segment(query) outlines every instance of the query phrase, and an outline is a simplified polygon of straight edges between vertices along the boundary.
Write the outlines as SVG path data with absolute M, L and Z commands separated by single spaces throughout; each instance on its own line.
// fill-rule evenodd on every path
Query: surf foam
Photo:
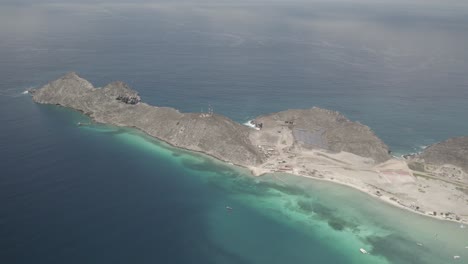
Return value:
M 250 120 L 242 124 L 244 125 L 252 128 L 256 130 L 261 130 L 254 125 L 256 124 L 253 124 L 252 120 Z

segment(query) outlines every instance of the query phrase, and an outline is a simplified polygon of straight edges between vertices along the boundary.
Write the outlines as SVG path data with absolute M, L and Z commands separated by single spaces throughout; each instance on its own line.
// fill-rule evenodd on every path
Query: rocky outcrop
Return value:
M 233 121 L 226 117 L 210 113 L 182 113 L 175 109 L 167 107 L 157 107 L 142 103 L 139 94 L 122 82 L 114 82 L 102 88 L 96 88 L 90 83 L 75 73 L 69 73 L 37 90 L 32 93 L 34 102 L 45 104 L 54 104 L 72 108 L 83 112 L 98 122 L 120 126 L 133 127 L 137 128 L 152 136 L 167 142 L 177 147 L 203 152 L 219 159 L 243 166 L 252 166 L 261 164 L 266 160 L 265 153 L 261 151 L 257 145 L 252 143 L 250 135 L 254 132 L 259 134 L 265 128 L 288 126 L 296 137 L 296 143 L 309 147 L 315 142 L 317 147 L 336 152 L 343 151 L 370 158 L 377 162 L 383 162 L 390 158 L 388 147 L 366 126 L 349 120 L 337 112 L 316 108 L 304 110 L 290 110 L 260 117 L 254 121 L 260 131 L 256 131 Z
M 436 166 L 451 165 L 461 168 L 464 172 L 468 174 L 468 135 L 463 137 L 459 137 L 451 138 L 445 141 L 438 143 L 432 145 L 428 147 L 421 153 L 414 158 L 417 160 L 419 160 L 427 164 Z
M 75 73 L 71 72 L 56 80 L 49 83 L 41 88 L 37 90 L 33 93 L 33 100 L 38 103 L 54 104 L 61 105 L 74 108 L 79 107 L 80 102 L 75 99 L 84 97 L 92 93 L 96 90 L 91 83 L 86 80 L 81 78 Z
M 377 162 L 383 162 L 391 158 L 389 149 L 373 132 L 370 128 L 357 122 L 352 122 L 338 112 L 315 107 L 310 109 L 290 110 L 280 112 L 268 115 L 262 116 L 254 120 L 255 123 L 261 123 L 264 129 L 271 127 L 286 126 L 293 131 L 296 143 L 307 148 L 314 148 L 325 149 L 334 152 L 338 152 L 343 151 L 370 158 Z
M 83 112 L 98 122 L 120 126 L 135 127 L 152 136 L 160 139 L 178 147 L 206 153 L 219 159 L 241 165 L 248 166 L 262 163 L 263 157 L 251 143 L 248 138 L 249 128 L 220 115 L 208 114 L 181 113 L 176 109 L 165 107 L 155 107 L 142 103 L 138 93 L 121 82 L 114 82 L 102 88 L 94 88 L 92 84 L 80 77 L 75 73 L 70 73 L 34 91 L 33 100 L 38 103 L 47 104 L 54 104 L 72 108 Z

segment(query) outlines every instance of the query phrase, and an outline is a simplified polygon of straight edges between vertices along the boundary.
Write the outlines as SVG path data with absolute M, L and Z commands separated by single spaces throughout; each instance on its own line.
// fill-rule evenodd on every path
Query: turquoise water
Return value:
M 4 130 L 1 139 L 2 145 L 10 148 L 2 150 L 2 159 L 7 161 L 6 177 L 2 177 L 0 198 L 3 210 L 0 214 L 1 226 L 0 259 L 13 263 L 144 263 L 150 262 L 195 263 L 449 263 L 455 254 L 468 259 L 468 231 L 455 223 L 439 221 L 411 213 L 388 205 L 358 191 L 342 186 L 289 175 L 267 175 L 263 177 L 253 177 L 244 169 L 228 165 L 203 155 L 175 149 L 134 130 L 98 125 L 77 128 L 76 122 L 89 122 L 87 118 L 78 113 L 58 107 L 38 105 L 18 97 L 16 101 L 28 113 L 34 112 L 38 120 L 29 124 L 21 122 L 25 127 L 36 127 L 35 133 L 30 133 L 28 129 L 18 131 Z M 358 248 L 364 248 L 371 253 L 363 256 Z
M 226 165 L 211 158 L 174 149 L 134 131 L 124 130 L 114 136 L 125 149 L 134 149 L 145 152 L 149 156 L 155 155 L 169 161 L 189 175 L 191 184 L 200 184 L 215 195 L 209 196 L 211 206 L 202 216 L 211 242 L 223 252 L 230 252 L 230 255 L 240 257 L 234 262 L 259 263 L 283 263 L 289 261 L 296 263 L 317 262 L 338 263 L 443 263 L 452 259 L 453 255 L 468 257 L 468 251 L 464 248 L 468 241 L 468 230 L 461 228 L 458 224 L 438 221 L 407 212 L 382 203 L 364 194 L 350 188 L 325 182 L 315 181 L 291 175 L 268 175 L 264 177 L 254 177 L 242 169 Z M 94 131 L 109 133 L 113 128 L 90 128 Z M 215 256 L 216 261 L 234 260 L 226 256 Z M 365 248 L 371 255 L 364 255 L 359 252 L 359 248 Z M 234 207 L 232 211 L 226 211 L 226 206 Z M 194 199 L 185 195 L 184 199 Z
M 22 91 L 37 87 L 73 69 L 99 87 L 113 80 L 123 80 L 139 91 L 144 101 L 155 105 L 175 107 L 184 111 L 199 111 L 211 104 L 216 111 L 241 123 L 260 114 L 292 108 L 319 106 L 340 111 L 350 118 L 367 124 L 398 154 L 419 151 L 421 147 L 456 135 L 467 135 L 468 91 L 468 5 L 458 1 L 367 1 L 363 0 L 309 1 L 238 1 L 234 3 L 208 0 L 192 1 L 77 1 L 19 0 L 0 3 L 0 191 L 0 263 L 314 263 L 451 263 L 454 255 L 461 255 L 460 263 L 467 262 L 468 230 L 453 223 L 436 221 L 395 208 L 349 188 L 287 175 L 269 175 L 256 179 L 243 169 L 230 166 L 204 156 L 174 149 L 133 130 L 103 126 L 77 127 L 75 123 L 90 121 L 81 114 L 55 106 L 35 105 Z M 364 248 L 372 254 L 362 255 L 358 248 Z

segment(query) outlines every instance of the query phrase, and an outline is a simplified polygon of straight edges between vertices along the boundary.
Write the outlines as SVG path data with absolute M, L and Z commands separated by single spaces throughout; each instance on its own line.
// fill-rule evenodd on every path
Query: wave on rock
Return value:
M 254 120 L 249 120 L 246 122 L 242 124 L 246 126 L 247 126 L 256 130 L 259 130 L 259 128 L 255 126 L 255 125 L 252 121 Z

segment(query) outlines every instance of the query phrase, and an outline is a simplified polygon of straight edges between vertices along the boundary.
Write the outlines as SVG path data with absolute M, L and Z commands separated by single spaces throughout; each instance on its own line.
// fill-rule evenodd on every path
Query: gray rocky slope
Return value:
M 447 164 L 454 165 L 462 169 L 468 174 L 468 136 L 463 137 L 459 137 L 451 138 L 445 141 L 434 144 L 425 149 L 423 152 L 416 156 L 416 158 L 421 160 L 428 164 L 438 166 L 446 165 Z
M 338 152 L 342 151 L 352 153 L 364 157 L 371 158 L 378 163 L 383 162 L 391 158 L 390 151 L 383 141 L 378 138 L 370 128 L 358 122 L 352 122 L 338 112 L 314 107 L 310 109 L 293 109 L 259 117 L 254 121 L 257 123 L 262 123 L 262 127 L 266 128 L 280 124 L 287 125 L 293 132 L 296 137 L 296 142 L 306 148 L 320 148 L 334 152 Z
M 74 73 L 70 73 L 44 86 L 33 93 L 33 100 L 38 103 L 47 104 L 54 104 L 75 109 L 83 112 L 97 122 L 121 126 L 137 128 L 151 136 L 162 140 L 178 147 L 206 153 L 219 159 L 242 165 L 253 165 L 262 162 L 262 156 L 253 146 L 248 139 L 249 128 L 232 121 L 225 117 L 218 115 L 205 115 L 190 113 L 182 113 L 173 108 L 163 107 L 156 107 L 140 102 L 140 98 L 137 93 L 122 82 L 114 82 L 102 88 L 94 88 L 92 84 Z
M 250 133 L 259 132 L 233 121 L 226 117 L 215 114 L 189 113 L 182 113 L 172 108 L 151 106 L 142 102 L 137 92 L 131 89 L 125 84 L 121 82 L 114 82 L 102 88 L 96 88 L 86 80 L 73 73 L 69 73 L 33 92 L 33 100 L 38 103 L 45 104 L 54 104 L 75 109 L 84 113 L 97 122 L 120 126 L 137 128 L 151 136 L 162 140 L 174 146 L 204 153 L 225 161 L 244 166 L 254 166 L 265 162 L 265 156 L 249 138 Z M 257 118 L 256 122 L 266 126 L 277 126 L 287 124 L 294 131 L 312 137 L 318 133 L 323 144 L 316 147 L 335 152 L 344 151 L 373 159 L 377 162 L 382 162 L 390 158 L 388 147 L 366 126 L 356 122 L 352 122 L 337 112 L 316 108 L 304 110 L 289 110 Z

